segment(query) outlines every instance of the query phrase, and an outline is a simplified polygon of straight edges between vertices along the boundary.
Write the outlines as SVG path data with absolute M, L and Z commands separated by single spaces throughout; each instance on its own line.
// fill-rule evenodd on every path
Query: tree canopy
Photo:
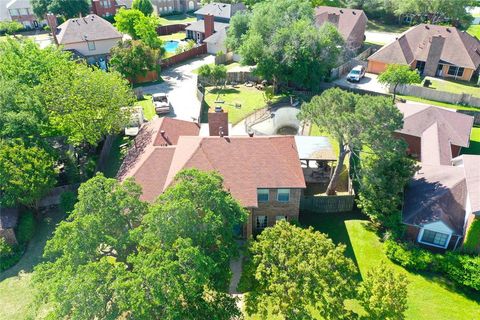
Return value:
M 233 226 L 245 222 L 246 214 L 237 202 L 223 188 L 222 179 L 217 173 L 207 173 L 192 169 L 178 173 L 173 184 L 155 203 L 150 205 L 140 200 L 141 188 L 130 180 L 120 183 L 114 179 L 107 179 L 100 174 L 81 185 L 76 206 L 66 221 L 61 222 L 57 228 L 52 239 L 47 242 L 44 253 L 45 262 L 35 268 L 34 279 L 39 304 L 48 303 L 52 308 L 49 315 L 52 319 L 75 318 L 117 318 L 126 314 L 137 319 L 229 319 L 240 314 L 234 299 L 224 292 L 230 276 L 228 262 L 236 253 L 237 247 L 233 237 Z M 66 293 L 72 298 L 64 299 Z
M 18 140 L 0 140 L 0 206 L 15 206 L 20 203 L 27 206 L 36 207 L 36 201 L 46 194 L 55 184 L 54 158 L 44 150 L 35 146 L 27 146 Z
M 134 0 L 132 4 L 132 8 L 140 11 L 146 16 L 150 16 L 153 12 L 153 8 L 152 4 L 150 0 Z
M 32 0 L 31 3 L 34 12 L 37 17 L 43 19 L 47 13 L 51 13 L 63 16 L 67 19 L 77 17 L 81 14 L 82 15 L 87 15 L 90 11 L 90 3 L 86 0 Z
M 159 50 L 153 49 L 142 42 L 137 40 L 126 40 L 111 49 L 111 55 L 110 64 L 112 68 L 122 74 L 126 79 L 135 79 L 135 77 L 140 75 L 145 76 L 148 71 L 155 70 L 158 68 Z
M 323 234 L 309 229 L 302 229 L 282 220 L 276 223 L 273 227 L 265 229 L 252 244 L 251 250 L 254 267 L 255 284 L 252 290 L 246 298 L 246 311 L 250 314 L 260 314 L 264 320 L 271 311 L 274 315 L 280 315 L 288 319 L 308 319 L 313 318 L 312 312 L 317 312 L 325 319 L 348 319 L 349 311 L 345 309 L 344 304 L 345 300 L 355 297 L 356 269 L 352 261 L 344 255 L 345 245 L 334 245 L 332 241 Z
M 379 75 L 378 80 L 379 83 L 388 85 L 393 87 L 393 99 L 395 102 L 396 92 L 398 85 L 402 85 L 415 83 L 419 83 L 421 80 L 420 76 L 416 70 L 411 70 L 408 65 L 404 65 L 390 64 L 386 69 L 386 70 Z
M 24 28 L 22 24 L 20 22 L 16 21 L 0 21 L 0 32 L 5 32 L 5 34 L 10 35 L 15 35 L 16 32 Z
M 156 29 L 160 24 L 158 17 L 152 16 L 147 16 L 139 10 L 133 9 L 127 10 L 123 8 L 115 15 L 115 25 L 118 30 L 131 36 L 135 40 L 141 39 L 141 40 L 154 49 L 162 49 L 163 42 L 158 37 Z
M 377 96 L 363 95 L 355 94 L 336 88 L 324 91 L 321 95 L 313 97 L 311 101 L 303 106 L 299 115 L 301 119 L 309 121 L 317 126 L 335 139 L 339 147 L 339 154 L 334 173 L 328 186 L 326 193 L 330 195 L 335 193 L 335 191 L 340 173 L 343 168 L 345 157 L 355 151 L 360 149 L 364 146 L 368 146 L 375 151 L 381 141 L 390 137 L 394 131 L 402 127 L 403 116 L 389 98 Z
M 233 29 L 228 34 L 227 42 L 232 48 L 236 47 L 241 55 L 243 64 L 256 65 L 255 73 L 268 80 L 272 80 L 275 87 L 278 82 L 292 82 L 297 85 L 312 89 L 316 88 L 320 81 L 327 76 L 342 50 L 343 40 L 337 29 L 328 23 L 318 29 L 314 24 L 313 9 L 310 2 L 305 0 L 280 0 L 272 2 L 268 1 L 259 3 L 253 7 L 252 13 L 243 17 L 234 19 Z M 248 28 L 246 26 L 246 19 L 249 19 Z

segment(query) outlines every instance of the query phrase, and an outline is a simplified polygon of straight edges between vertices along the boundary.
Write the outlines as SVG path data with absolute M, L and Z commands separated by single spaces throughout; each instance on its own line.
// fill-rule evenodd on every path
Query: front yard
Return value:
M 464 81 L 460 81 L 441 79 L 430 77 L 425 77 L 425 78 L 419 86 L 423 85 L 424 81 L 427 80 L 431 81 L 430 89 L 435 89 L 439 91 L 443 91 L 456 94 L 460 94 L 464 93 L 472 95 L 480 98 L 480 88 L 473 83 Z
M 480 25 L 471 25 L 467 30 L 468 33 L 474 36 L 475 36 L 480 39 Z
M 264 91 L 259 90 L 254 87 L 247 87 L 243 85 L 239 85 L 238 87 L 234 88 L 230 86 L 224 89 L 217 89 L 213 87 L 205 87 L 205 101 L 207 105 L 206 109 L 214 110 L 215 106 L 220 106 L 229 113 L 229 121 L 234 125 L 236 124 L 257 110 L 265 107 L 266 103 L 263 95 Z M 274 98 L 274 102 L 278 101 L 283 97 L 279 95 Z M 217 102 L 217 95 L 219 103 Z

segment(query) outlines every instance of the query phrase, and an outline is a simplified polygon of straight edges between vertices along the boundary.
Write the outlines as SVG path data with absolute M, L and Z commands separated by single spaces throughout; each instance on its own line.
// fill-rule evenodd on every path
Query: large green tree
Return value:
M 0 140 L 0 206 L 15 206 L 20 204 L 32 207 L 36 207 L 37 203 L 55 184 L 55 179 L 54 160 L 52 156 L 42 149 L 34 146 L 26 146 L 19 140 Z
M 467 12 L 468 6 L 474 6 L 474 2 L 471 0 L 405 0 L 403 1 L 394 1 L 394 13 L 399 16 L 409 15 L 420 21 L 426 20 L 433 24 L 441 23 L 447 21 L 451 21 L 455 23 L 460 23 L 469 24 L 473 17 Z
M 242 56 L 242 63 L 256 66 L 255 72 L 260 76 L 273 82 L 275 88 L 278 82 L 291 82 L 297 85 L 312 89 L 316 89 L 320 81 L 327 77 L 331 68 L 337 61 L 338 57 L 342 50 L 343 40 L 337 29 L 332 24 L 325 24 L 319 29 L 315 26 L 313 16 L 313 9 L 309 1 L 303 0 L 280 0 L 272 2 L 268 1 L 254 5 L 246 33 L 241 35 L 245 27 L 242 20 L 242 30 L 238 31 L 236 27 L 228 36 L 234 38 L 227 40 L 230 45 L 238 46 L 238 51 Z
M 327 195 L 334 195 L 335 191 L 346 156 L 350 154 L 354 151 L 360 149 L 364 146 L 368 146 L 372 150 L 376 150 L 379 144 L 383 139 L 388 138 L 392 135 L 394 131 L 402 127 L 402 115 L 390 99 L 378 96 L 362 95 L 355 94 L 336 88 L 324 91 L 321 95 L 313 97 L 311 101 L 303 106 L 299 116 L 303 120 L 309 121 L 317 126 L 333 138 L 338 143 L 339 151 L 338 158 L 334 172 L 326 191 Z
M 415 70 L 411 70 L 408 65 L 404 65 L 392 64 L 387 67 L 385 71 L 380 74 L 378 78 L 378 82 L 392 87 L 393 93 L 393 100 L 395 101 L 397 89 L 398 85 L 404 85 L 416 83 L 419 83 L 421 80 L 419 73 Z
M 33 280 L 37 289 L 38 304 L 47 303 L 51 306 L 49 317 L 53 319 L 65 319 L 120 318 L 126 316 L 137 319 L 229 319 L 240 315 L 233 298 L 225 293 L 225 283 L 229 280 L 228 260 L 236 254 L 236 244 L 233 238 L 233 225 L 245 221 L 245 212 L 235 200 L 223 189 L 222 180 L 217 174 L 188 170 L 178 174 L 172 186 L 152 206 L 140 201 L 141 188 L 132 181 L 121 182 L 98 175 L 80 186 L 76 207 L 66 221 L 60 223 L 51 239 L 47 243 L 44 254 L 45 262 L 36 267 Z
M 158 62 L 160 54 L 158 50 L 153 49 L 146 45 L 142 41 L 134 40 L 127 40 L 120 43 L 111 49 L 111 55 L 110 64 L 112 68 L 122 74 L 124 77 L 132 80 L 139 75 L 145 76 L 149 70 L 157 70 L 158 66 Z
M 368 314 L 363 319 L 376 320 L 405 320 L 405 312 L 408 307 L 407 301 L 408 291 L 408 284 L 409 282 L 404 274 L 396 273 L 382 262 L 380 265 L 368 271 L 363 280 L 358 290 L 358 300 Z
M 153 12 L 153 6 L 150 0 L 134 0 L 132 4 L 132 8 L 140 11 L 146 16 L 150 16 Z
M 87 144 L 94 146 L 106 135 L 117 132 L 128 122 L 129 112 L 123 108 L 132 105 L 135 99 L 127 80 L 123 79 L 119 73 L 113 72 L 108 73 L 96 68 L 91 68 L 81 63 L 71 67 L 58 68 L 48 76 L 49 80 L 44 82 L 39 86 L 37 91 L 49 113 L 50 124 L 63 136 L 67 137 L 69 143 L 78 146 Z
M 162 49 L 162 41 L 158 37 L 156 29 L 160 24 L 158 17 L 144 15 L 140 10 L 132 9 L 128 10 L 124 9 L 120 9 L 118 13 L 115 16 L 115 25 L 119 31 L 129 34 L 134 40 L 142 39 L 146 44 L 155 49 Z
M 274 227 L 266 228 L 252 245 L 251 250 L 254 268 L 255 284 L 252 291 L 246 297 L 246 311 L 250 314 L 259 313 L 264 320 L 270 312 L 276 315 L 280 315 L 286 319 L 311 319 L 315 313 L 319 313 L 323 319 L 347 319 L 351 314 L 345 307 L 344 302 L 355 297 L 356 269 L 352 261 L 344 255 L 345 245 L 336 245 L 323 234 L 312 229 L 302 229 L 283 221 L 277 223 Z
M 90 11 L 90 3 L 86 0 L 32 0 L 31 3 L 34 13 L 38 17 L 43 19 L 47 13 L 51 13 L 63 16 L 68 19 L 70 18 L 77 17 L 80 15 L 87 15 Z

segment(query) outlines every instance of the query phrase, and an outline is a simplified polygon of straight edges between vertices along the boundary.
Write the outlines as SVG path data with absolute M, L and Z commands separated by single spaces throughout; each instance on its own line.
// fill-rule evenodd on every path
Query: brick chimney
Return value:
M 54 14 L 50 13 L 49 12 L 46 16 L 47 23 L 51 30 L 52 35 L 54 39 L 55 44 L 58 45 L 57 32 L 58 23 L 57 22 L 57 18 Z
M 441 56 L 445 42 L 445 38 L 440 35 L 436 36 L 432 36 L 430 43 L 430 46 L 425 65 L 424 71 L 424 75 L 429 76 L 435 76 Z
M 329 13 L 328 16 L 328 22 L 332 23 L 333 25 L 338 26 L 339 20 L 340 15 L 339 15 L 335 13 Z
M 209 135 L 212 136 L 227 136 L 229 135 L 228 128 L 228 113 L 223 111 L 224 110 L 220 107 L 216 107 L 214 112 L 210 112 L 208 113 Z
M 205 34 L 204 32 L 205 39 L 209 37 L 214 34 L 214 16 L 209 14 L 209 15 L 204 16 L 204 24 Z

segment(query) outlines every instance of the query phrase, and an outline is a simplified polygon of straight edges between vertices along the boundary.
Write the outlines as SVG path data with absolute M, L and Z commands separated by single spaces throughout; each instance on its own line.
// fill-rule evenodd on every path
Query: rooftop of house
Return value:
M 363 10 L 343 8 L 332 7 L 326 6 L 320 6 L 315 8 L 315 21 L 317 26 L 322 26 L 325 22 L 329 22 L 334 24 L 345 39 L 349 38 L 357 32 L 359 36 L 363 37 L 366 26 L 368 20 Z
M 169 118 L 155 119 L 142 127 L 133 146 L 121 167 L 117 177 L 122 180 L 132 177 L 142 186 L 143 192 L 142 199 L 146 201 L 154 201 L 167 187 L 173 183 L 175 175 L 181 170 L 187 168 L 195 168 L 206 171 L 217 171 L 224 177 L 224 187 L 245 207 L 257 207 L 257 188 L 305 188 L 305 182 L 294 136 L 227 136 L 223 137 L 215 136 L 198 136 L 198 124 Z M 172 143 L 166 144 L 162 136 L 167 136 Z
M 18 215 L 18 209 L 14 208 L 0 208 L 0 230 L 4 230 L 6 229 L 13 228 L 17 225 Z
M 195 12 L 196 15 L 212 15 L 215 17 L 229 19 L 236 13 L 239 11 L 247 10 L 246 9 L 245 5 L 242 3 L 229 4 L 223 3 L 214 2 L 207 4 Z
M 452 166 L 422 165 L 413 178 L 405 190 L 405 199 L 403 211 L 403 222 L 406 223 L 420 226 L 437 221 L 442 221 L 454 231 L 457 235 L 462 235 L 465 216 L 465 208 L 467 193 L 467 188 L 464 168 Z
M 452 160 L 451 145 L 463 147 L 469 147 L 470 135 L 474 120 L 472 116 L 459 113 L 452 110 L 426 105 L 407 103 L 398 103 L 397 106 L 404 116 L 404 121 L 403 128 L 398 132 L 405 134 L 421 138 L 422 163 L 433 165 L 437 164 L 450 165 Z
M 12 0 L 8 2 L 6 6 L 7 9 L 21 9 L 30 8 L 32 7 L 30 1 L 31 0 Z
M 122 35 L 113 25 L 104 19 L 94 14 L 91 14 L 81 18 L 75 18 L 69 19 L 59 26 L 58 25 L 57 37 L 59 44 L 66 44 L 90 41 L 97 41 L 111 39 L 121 39 Z
M 197 20 L 199 21 L 192 22 L 185 30 L 193 31 L 198 32 L 205 33 L 205 24 L 204 20 Z M 217 32 L 222 30 L 229 26 L 229 24 L 227 23 L 223 23 L 214 21 L 214 30 L 217 34 Z
M 386 45 L 367 59 L 377 61 L 393 64 L 410 64 L 415 61 L 426 61 L 429 53 L 433 37 L 442 37 L 445 41 L 441 48 L 440 61 L 443 63 L 473 69 L 477 69 L 480 64 L 480 40 L 469 34 L 454 27 L 425 24 L 419 24 L 406 31 L 391 43 Z
M 212 44 L 221 43 L 225 43 L 227 36 L 228 24 L 226 27 L 222 28 L 214 33 L 214 34 L 205 39 L 204 38 L 204 42 Z

